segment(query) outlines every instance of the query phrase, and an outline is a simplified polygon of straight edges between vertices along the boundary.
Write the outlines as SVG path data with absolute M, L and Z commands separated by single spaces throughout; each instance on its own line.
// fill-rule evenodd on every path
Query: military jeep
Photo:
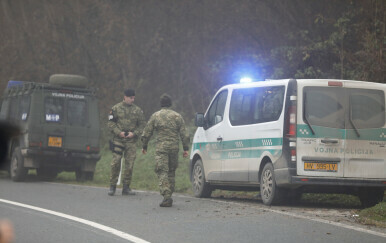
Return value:
M 48 83 L 42 83 L 19 81 L 9 81 L 1 100 L 0 119 L 19 126 L 21 132 L 20 136 L 11 139 L 7 153 L 7 160 L 2 170 L 8 170 L 12 181 L 24 181 L 29 169 L 36 169 L 37 176 L 43 180 L 53 180 L 61 171 L 71 171 L 76 173 L 76 179 L 80 181 L 93 179 L 96 164 L 100 157 L 100 146 L 99 142 L 100 132 L 98 102 L 94 89 L 88 88 L 88 81 L 84 76 L 75 75 L 55 74 L 50 77 Z

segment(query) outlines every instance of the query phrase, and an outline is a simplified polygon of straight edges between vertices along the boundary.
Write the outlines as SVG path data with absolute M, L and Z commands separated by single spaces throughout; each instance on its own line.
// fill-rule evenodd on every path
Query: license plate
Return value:
M 314 162 L 305 162 L 304 165 L 304 170 L 307 171 L 316 171 L 333 172 L 337 172 L 338 168 L 338 166 L 336 163 L 332 163 Z
M 62 147 L 62 137 L 51 137 L 51 135 L 48 139 L 48 146 L 51 147 Z

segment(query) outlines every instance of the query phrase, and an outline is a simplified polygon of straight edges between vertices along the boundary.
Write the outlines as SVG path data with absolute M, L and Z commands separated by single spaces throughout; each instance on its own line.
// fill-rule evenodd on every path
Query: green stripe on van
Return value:
M 297 137 L 302 138 L 320 138 L 329 137 L 341 139 L 358 140 L 384 141 L 386 141 L 386 128 L 376 128 L 362 129 L 358 129 L 359 137 L 357 135 L 354 129 L 347 129 L 331 128 L 312 125 L 313 131 L 314 129 L 315 134 L 313 135 L 308 125 L 297 125 Z
M 209 146 L 211 151 L 221 149 L 225 150 L 238 149 L 243 149 L 261 147 L 282 146 L 283 142 L 283 138 L 266 138 L 262 139 L 245 139 L 237 140 L 225 141 L 221 143 L 222 144 L 223 148 L 219 148 L 220 144 L 219 142 L 203 143 L 195 143 L 194 142 L 193 147 L 196 151 L 196 149 L 200 150 L 205 148 L 205 147 Z

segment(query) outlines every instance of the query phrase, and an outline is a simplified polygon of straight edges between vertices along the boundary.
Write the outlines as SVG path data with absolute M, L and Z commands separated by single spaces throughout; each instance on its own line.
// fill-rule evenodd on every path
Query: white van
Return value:
M 364 207 L 372 206 L 383 200 L 386 183 L 386 165 L 385 84 L 344 80 L 286 79 L 228 85 L 223 87 L 217 92 L 205 114 L 197 113 L 195 121 L 198 128 L 194 137 L 190 160 L 190 171 L 193 190 L 196 197 L 209 197 L 214 189 L 239 190 L 260 190 L 263 203 L 269 205 L 299 199 L 303 192 L 344 193 L 358 195 Z

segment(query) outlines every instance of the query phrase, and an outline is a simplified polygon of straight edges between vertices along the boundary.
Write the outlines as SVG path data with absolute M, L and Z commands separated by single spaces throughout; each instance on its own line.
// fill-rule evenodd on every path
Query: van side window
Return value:
M 87 109 L 86 102 L 83 100 L 68 100 L 67 119 L 68 123 L 71 125 L 77 125 L 82 126 L 86 125 L 87 113 Z
M 48 122 L 60 122 L 63 120 L 64 100 L 65 99 L 59 98 L 47 97 L 44 104 L 45 106 L 45 121 Z
M 283 109 L 284 94 L 285 88 L 284 86 L 277 86 L 273 87 L 264 87 L 245 89 L 237 89 L 233 91 L 232 96 L 230 107 L 230 121 L 233 126 L 246 125 L 272 121 L 278 120 Z
M 206 119 L 208 123 L 208 128 L 222 121 L 223 119 L 226 102 L 228 93 L 228 91 L 226 90 L 218 94 L 214 101 L 213 101 L 211 106 L 208 111 L 206 117 Z
M 385 97 L 384 92 L 380 90 L 358 89 L 350 89 L 350 101 L 351 117 L 353 122 L 357 128 L 379 128 L 384 126 L 385 122 Z
M 23 96 L 20 101 L 20 106 L 18 118 L 23 121 L 26 121 L 28 117 L 30 106 L 30 100 L 31 100 L 30 96 Z

